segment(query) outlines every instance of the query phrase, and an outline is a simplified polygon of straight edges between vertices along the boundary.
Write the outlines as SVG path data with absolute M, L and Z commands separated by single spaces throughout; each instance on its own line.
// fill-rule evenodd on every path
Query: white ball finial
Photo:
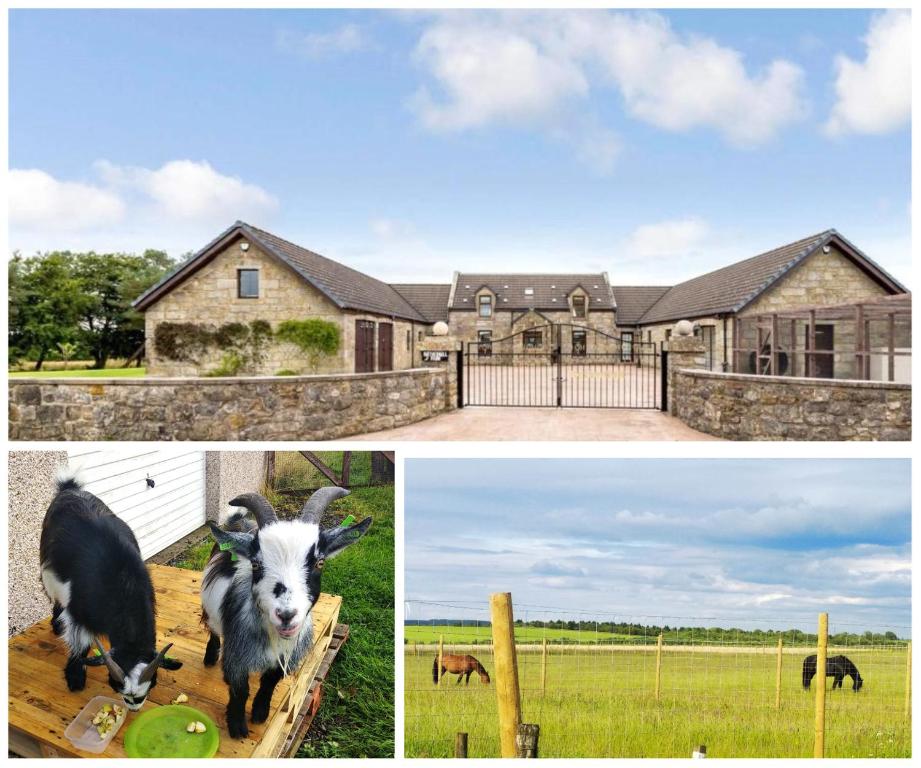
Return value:
M 680 320 L 675 324 L 674 331 L 674 335 L 686 337 L 693 335 L 693 326 L 691 322 L 687 320 Z
M 448 335 L 449 331 L 448 324 L 442 321 L 439 321 L 434 324 L 432 332 L 434 336 L 444 336 Z

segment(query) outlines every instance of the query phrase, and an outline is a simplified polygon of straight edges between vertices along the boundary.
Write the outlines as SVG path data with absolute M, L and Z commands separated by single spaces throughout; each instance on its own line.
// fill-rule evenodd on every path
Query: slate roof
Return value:
M 617 319 L 618 325 L 635 325 L 640 319 L 664 294 L 670 290 L 671 286 L 612 286 L 617 308 Z
M 451 284 L 390 284 L 400 294 L 430 323 L 448 320 L 448 302 L 451 288 Z
M 893 293 L 901 293 L 908 290 L 834 230 L 831 229 L 788 244 L 673 286 L 641 316 L 639 322 L 645 324 L 738 312 L 789 271 L 817 250 L 832 241 L 856 264 Z
M 339 307 L 424 322 L 424 317 L 398 292 L 390 285 L 344 265 L 301 247 L 268 232 L 239 221 L 221 235 L 136 300 L 133 305 L 141 311 L 180 283 L 217 255 L 220 250 L 239 237 L 245 237 L 266 252 L 282 261 Z
M 484 274 L 460 273 L 457 277 L 453 304 L 451 308 L 455 310 L 474 310 L 477 291 L 485 285 L 497 296 L 496 310 L 530 309 L 567 311 L 569 294 L 580 285 L 590 297 L 590 310 L 611 310 L 615 307 L 608 280 L 602 273 L 586 274 Z M 525 289 L 533 289 L 533 295 L 526 294 Z

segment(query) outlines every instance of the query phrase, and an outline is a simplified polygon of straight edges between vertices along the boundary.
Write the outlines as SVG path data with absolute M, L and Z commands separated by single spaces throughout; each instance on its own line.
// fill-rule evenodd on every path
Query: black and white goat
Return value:
M 229 690 L 227 725 L 231 737 L 242 738 L 248 734 L 245 709 L 249 694 L 249 673 L 261 673 L 260 685 L 252 703 L 251 722 L 260 723 L 267 719 L 273 693 L 281 677 L 297 668 L 314 643 L 311 611 L 321 592 L 321 572 L 326 561 L 360 538 L 372 523 L 371 517 L 354 526 L 320 530 L 321 517 L 332 501 L 350 493 L 342 488 L 324 488 L 315 492 L 303 507 L 298 520 L 279 521 L 269 501 L 257 494 L 245 494 L 232 500 L 229 504 L 253 512 L 257 526 L 235 514 L 224 528 L 209 524 L 221 550 L 215 549 L 205 569 L 202 584 L 203 618 L 211 632 L 204 660 L 206 667 L 216 664 L 223 639 L 222 668 Z
M 98 498 L 85 490 L 75 478 L 63 476 L 57 481 L 57 492 L 45 515 L 40 540 L 41 579 L 46 592 L 53 602 L 52 627 L 62 637 L 70 650 L 64 672 L 69 691 L 83 690 L 86 682 L 86 666 L 107 666 L 110 686 L 121 695 L 128 709 L 140 709 L 152 687 L 156 685 L 158 667 L 174 670 L 182 666 L 181 662 L 165 657 L 171 643 L 158 653 L 156 649 L 154 589 L 131 529 Z M 103 634 L 109 638 L 110 650 L 105 650 L 98 638 Z M 100 655 L 85 658 L 93 645 Z

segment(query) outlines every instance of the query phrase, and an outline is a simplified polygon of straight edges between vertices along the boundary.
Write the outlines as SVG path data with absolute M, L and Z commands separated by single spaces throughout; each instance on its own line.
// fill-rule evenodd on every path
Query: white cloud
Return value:
M 413 102 L 423 123 L 430 129 L 441 131 L 460 130 L 481 126 L 493 122 L 527 122 L 546 119 L 555 114 L 561 104 L 571 98 L 588 94 L 588 82 L 578 63 L 565 56 L 556 55 L 540 46 L 539 41 L 525 31 L 485 16 L 461 17 L 452 15 L 437 22 L 425 31 L 417 44 L 413 58 L 429 71 L 444 95 L 437 101 L 425 86 L 417 92 Z
M 706 37 L 678 35 L 664 16 L 654 13 L 591 12 L 441 14 L 421 35 L 413 57 L 429 74 L 438 92 L 435 96 L 427 85 L 418 90 L 412 103 L 424 125 L 432 130 L 456 131 L 497 123 L 566 127 L 592 89 L 616 88 L 629 115 L 669 131 L 686 131 L 696 128 L 713 128 L 735 145 L 748 146 L 767 141 L 786 125 L 805 116 L 802 69 L 786 60 L 776 59 L 759 72 L 748 72 L 741 53 Z M 603 147 L 610 158 L 617 144 L 608 137 Z
M 911 114 L 911 16 L 909 10 L 889 10 L 872 17 L 865 40 L 866 54 L 864 61 L 858 62 L 844 55 L 839 55 L 835 62 L 837 73 L 835 88 L 837 99 L 825 128 L 826 132 L 833 136 L 851 133 L 882 134 L 895 130 L 909 121 Z
M 274 197 L 257 185 L 247 184 L 237 177 L 220 174 L 206 161 L 176 160 L 168 162 L 158 169 L 154 170 L 139 167 L 121 166 L 102 160 L 94 164 L 102 179 L 113 188 L 139 194 L 153 205 L 166 217 L 181 220 L 222 220 L 230 216 L 241 219 L 254 217 L 275 208 L 278 204 Z
M 38 169 L 11 169 L 9 176 L 9 215 L 11 228 L 49 228 L 70 231 L 112 224 L 120 220 L 125 212 L 125 205 L 119 196 L 110 190 L 81 182 L 61 181 Z
M 704 220 L 693 216 L 638 226 L 628 237 L 625 249 L 628 257 L 638 259 L 653 259 L 687 257 L 691 251 L 697 248 L 703 243 L 710 233 L 709 227 Z
M 352 53 L 365 49 L 370 46 L 370 41 L 364 29 L 358 25 L 349 23 L 327 32 L 315 32 L 299 35 L 286 31 L 279 34 L 278 43 L 282 49 L 301 53 L 311 58 L 318 59 L 336 55 Z
M 10 212 L 11 242 L 13 248 L 28 253 L 59 248 L 109 250 L 138 250 L 151 247 L 166 249 L 177 254 L 200 246 L 237 219 L 262 221 L 278 207 L 277 199 L 261 187 L 216 171 L 207 161 L 173 160 L 156 169 L 116 165 L 104 159 L 93 164 L 97 179 L 91 182 L 60 180 L 41 170 L 11 170 Z

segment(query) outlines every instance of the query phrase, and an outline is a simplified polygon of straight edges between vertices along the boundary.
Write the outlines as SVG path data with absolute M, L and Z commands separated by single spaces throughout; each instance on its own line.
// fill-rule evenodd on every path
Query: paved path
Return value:
M 351 437 L 350 440 L 411 440 L 434 441 L 456 440 L 477 441 L 561 441 L 584 440 L 625 441 L 661 441 L 716 440 L 711 436 L 695 431 L 679 420 L 657 410 L 473 407 L 474 405 L 403 427 Z

